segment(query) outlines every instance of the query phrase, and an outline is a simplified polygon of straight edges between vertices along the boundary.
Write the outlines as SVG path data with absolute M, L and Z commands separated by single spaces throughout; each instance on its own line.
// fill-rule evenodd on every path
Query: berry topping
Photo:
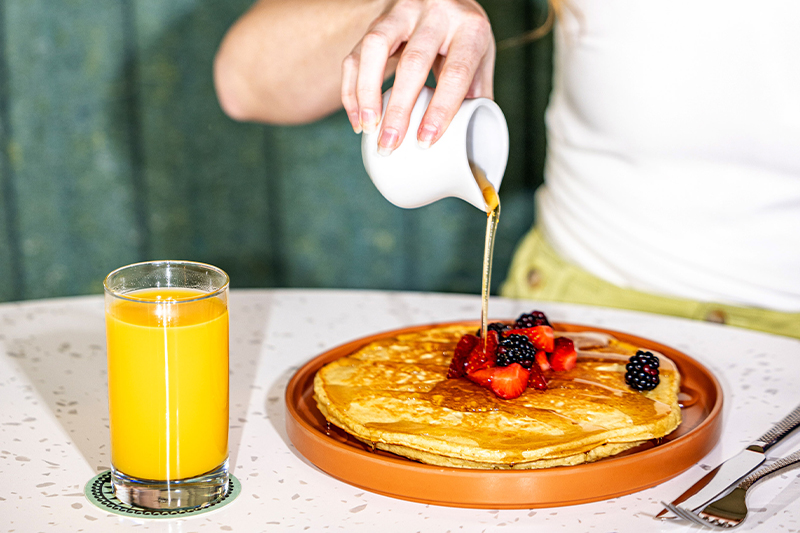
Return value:
M 508 366 L 513 363 L 517 363 L 528 369 L 533 365 L 536 352 L 536 349 L 526 336 L 517 334 L 510 334 L 501 340 L 497 349 L 496 361 L 498 366 Z
M 497 367 L 488 367 L 476 370 L 466 375 L 469 380 L 481 386 L 486 388 L 490 388 L 492 379 L 494 372 Z
M 449 378 L 458 378 L 466 375 L 466 371 L 465 369 L 467 361 L 474 347 L 480 343 L 480 339 L 476 336 L 467 334 L 460 339 L 455 349 L 454 355 L 451 361 L 447 376 Z
M 489 388 L 499 397 L 505 399 L 512 399 L 520 396 L 527 387 L 529 379 L 529 371 L 516 362 L 505 367 L 494 367 Z
M 528 385 L 532 387 L 537 390 L 545 390 L 548 388 L 546 380 L 538 364 L 534 364 L 531 368 L 529 378 Z M 544 353 L 542 352 L 536 352 L 539 353 Z
M 575 366 L 577 356 L 572 342 L 567 339 L 556 341 L 553 329 L 545 314 L 539 311 L 522 314 L 512 325 L 500 322 L 488 323 L 485 343 L 479 331 L 472 335 L 464 335 L 457 344 L 448 372 L 447 378 L 466 378 L 475 383 L 491 390 L 500 398 L 509 399 L 518 397 L 529 386 L 539 390 L 546 390 L 548 386 L 543 372 L 551 370 L 568 370 Z
M 557 337 L 554 342 L 554 348 L 553 352 L 550 356 L 550 365 L 554 371 L 565 371 L 570 370 L 576 366 L 577 362 L 577 354 L 572 340 L 566 337 Z
M 639 391 L 647 391 L 652 390 L 660 383 L 659 374 L 659 362 L 658 358 L 650 352 L 639 350 L 635 355 L 631 357 L 626 365 L 625 382 L 633 389 Z
M 553 351 L 554 347 L 554 333 L 551 326 L 541 325 L 522 329 L 517 328 L 506 331 L 505 335 L 517 334 L 524 335 L 529 339 L 536 349 L 545 351 L 549 353 Z
M 501 336 L 508 330 L 512 328 L 507 324 L 502 323 L 498 322 L 493 323 L 489 323 L 487 326 L 487 330 L 497 332 Z M 481 335 L 481 331 L 480 329 L 474 334 L 480 337 Z
M 489 330 L 487 334 L 487 338 L 485 343 L 479 337 L 477 343 L 472 349 L 464 366 L 465 373 L 469 374 L 481 368 L 492 367 L 496 365 L 496 354 L 499 338 L 497 332 Z
M 542 350 L 537 350 L 535 356 L 535 361 L 538 365 L 541 371 L 548 371 L 551 367 L 550 362 L 549 364 L 547 353 Z
M 528 328 L 543 325 L 552 327 L 547 318 L 543 312 L 539 311 L 533 311 L 529 313 L 522 314 L 514 323 L 514 329 L 521 329 Z

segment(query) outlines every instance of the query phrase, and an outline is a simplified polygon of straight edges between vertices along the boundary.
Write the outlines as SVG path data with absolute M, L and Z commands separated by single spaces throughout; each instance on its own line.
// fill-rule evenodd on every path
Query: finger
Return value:
M 421 147 L 428 147 L 440 138 L 473 85 L 476 74 L 484 59 L 485 54 L 492 51 L 490 46 L 491 32 L 487 19 L 473 16 L 469 24 L 464 24 L 455 34 L 447 50 L 447 54 L 442 63 L 436 89 L 430 104 L 420 124 L 417 135 Z M 485 86 L 484 72 L 481 72 L 481 79 L 478 85 L 482 90 Z M 493 68 L 493 58 L 487 66 Z
M 342 80 L 341 95 L 342 103 L 350 123 L 356 133 L 361 133 L 362 129 L 360 119 L 358 102 L 356 89 L 358 76 L 359 53 L 360 45 L 344 59 L 342 66 Z M 402 52 L 402 47 L 392 56 L 388 59 L 385 69 L 386 73 L 394 72 L 397 66 L 398 60 L 397 56 Z
M 493 85 L 495 61 L 495 55 L 496 49 L 493 36 L 489 44 L 489 50 L 484 55 L 478 66 L 471 85 L 466 95 L 466 98 L 477 98 L 482 97 L 494 99 L 493 89 Z
M 407 132 L 410 116 L 413 108 L 441 47 L 447 36 L 445 25 L 434 17 L 423 21 L 406 44 L 398 64 L 391 96 L 385 111 L 378 143 L 378 151 L 383 155 L 388 155 L 402 142 Z
M 343 106 L 347 114 L 348 119 L 355 133 L 361 133 L 362 129 L 359 118 L 359 113 L 358 102 L 356 94 L 356 86 L 358 74 L 358 68 L 360 47 L 357 46 L 345 59 L 342 64 L 342 80 L 341 97 Z
M 371 133 L 376 130 L 382 109 L 381 90 L 388 60 L 405 40 L 408 33 L 407 25 L 401 18 L 390 13 L 376 24 L 362 39 L 360 45 L 360 56 L 356 86 L 356 95 L 358 102 L 360 124 L 365 132 Z

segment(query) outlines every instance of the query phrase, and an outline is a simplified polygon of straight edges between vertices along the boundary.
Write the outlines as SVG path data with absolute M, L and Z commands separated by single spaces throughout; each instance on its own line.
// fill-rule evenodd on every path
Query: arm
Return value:
M 235 119 L 282 123 L 299 123 L 315 120 L 343 106 L 355 131 L 374 131 L 381 117 L 381 83 L 395 72 L 394 87 L 381 128 L 379 143 L 382 153 L 390 153 L 404 139 L 413 105 L 432 68 L 437 77 L 437 89 L 416 135 L 422 146 L 433 144 L 443 133 L 464 98 L 484 96 L 491 99 L 495 44 L 487 16 L 476 0 L 260 0 L 231 29 L 220 47 L 215 63 L 215 78 L 219 99 L 224 110 Z
M 219 102 L 225 113 L 236 120 L 288 124 L 306 123 L 324 117 L 341 107 L 341 72 L 343 59 L 366 33 L 372 21 L 382 13 L 389 0 L 258 0 L 229 30 L 221 44 L 214 62 L 214 79 Z

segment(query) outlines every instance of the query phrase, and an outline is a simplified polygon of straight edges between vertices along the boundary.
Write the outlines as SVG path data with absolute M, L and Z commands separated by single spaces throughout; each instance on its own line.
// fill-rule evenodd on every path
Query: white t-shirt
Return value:
M 552 246 L 566 259 L 616 285 L 664 295 L 794 312 L 800 311 L 800 0 L 746 2 L 739 0 L 569 0 L 555 32 L 554 87 L 546 117 L 548 140 L 545 186 L 538 193 L 538 220 Z

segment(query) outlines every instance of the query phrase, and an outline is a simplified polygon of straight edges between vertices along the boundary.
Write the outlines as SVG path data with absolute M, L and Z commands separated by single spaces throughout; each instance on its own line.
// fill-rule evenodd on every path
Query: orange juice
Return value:
M 174 480 L 191 478 L 209 472 L 222 464 L 228 456 L 228 315 L 225 295 L 196 299 L 205 293 L 196 290 L 181 288 L 158 288 L 135 291 L 108 302 L 106 310 L 110 425 L 113 466 L 116 470 L 130 477 L 153 480 Z

